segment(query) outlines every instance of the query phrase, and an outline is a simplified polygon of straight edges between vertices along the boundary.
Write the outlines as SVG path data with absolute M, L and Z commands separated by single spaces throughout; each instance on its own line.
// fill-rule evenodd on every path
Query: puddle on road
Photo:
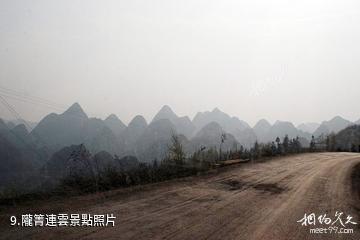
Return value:
M 246 187 L 246 183 L 238 180 L 229 179 L 231 180 L 226 180 L 222 182 L 221 183 L 226 186 L 227 186 L 229 191 L 233 191 L 242 189 L 245 185 Z
M 227 180 L 221 181 L 220 184 L 222 185 L 222 189 L 224 189 L 230 191 L 234 191 L 252 188 L 263 193 L 278 194 L 280 194 L 288 189 L 284 188 L 275 183 L 262 183 L 256 184 L 234 179 L 229 179 Z
M 217 202 L 221 201 L 221 200 L 220 196 L 207 196 L 193 200 L 200 203 L 213 202 Z
M 266 192 L 270 192 L 272 194 L 279 194 L 285 191 L 285 188 L 280 187 L 276 184 L 272 183 L 268 184 L 258 184 L 253 187 L 255 189 L 260 190 Z

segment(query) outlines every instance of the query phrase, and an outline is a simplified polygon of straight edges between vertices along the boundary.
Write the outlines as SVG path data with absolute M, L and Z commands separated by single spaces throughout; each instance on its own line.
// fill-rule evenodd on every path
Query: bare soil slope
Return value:
M 288 240 L 293 239 L 360 239 L 360 222 L 358 216 L 359 203 L 357 191 L 351 183 L 352 171 L 360 161 L 360 155 L 349 153 L 313 153 L 280 158 L 261 163 L 231 166 L 217 174 L 211 174 L 207 176 L 189 178 L 141 187 L 85 196 L 50 202 L 43 202 L 33 205 L 1 210 L 0 239 L 137 239 L 260 239 Z M 9 214 L 35 213 L 39 211 L 43 213 L 90 213 L 95 214 L 114 213 L 117 218 L 115 227 L 99 228 L 84 227 L 72 228 L 37 228 L 9 227 Z M 346 225 L 354 229 L 354 234 L 309 234 L 309 228 L 296 222 L 307 213 L 334 215 L 337 210 L 353 216 L 358 225 Z

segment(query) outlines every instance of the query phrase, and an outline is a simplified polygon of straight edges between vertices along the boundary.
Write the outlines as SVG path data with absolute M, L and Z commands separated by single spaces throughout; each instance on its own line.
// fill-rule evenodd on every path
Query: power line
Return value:
M 14 108 L 0 95 L 0 100 L 3 104 L 10 112 L 12 114 L 16 117 L 20 119 L 21 119 L 20 113 L 19 115 Z M 8 124 L 5 124 L 5 125 L 9 132 L 10 132 L 17 138 L 26 145 L 30 147 L 37 155 L 41 157 L 41 154 L 33 147 L 35 146 L 31 146 L 26 142 L 25 142 L 23 138 L 19 136 L 6 125 Z M 24 123 L 30 130 L 31 128 L 25 121 Z M 44 149 L 47 153 L 48 155 L 47 149 Z
M 35 96 L 22 92 L 14 90 L 0 86 L 0 91 L 10 94 L 19 96 L 24 97 L 28 99 L 46 104 L 60 108 L 65 108 L 65 106 L 61 104 L 56 103 L 56 102 L 39 97 Z
M 39 106 L 44 106 L 51 109 L 58 111 L 64 111 L 69 109 L 62 104 L 61 104 L 42 98 L 35 96 L 30 95 L 25 93 L 13 90 L 6 88 L 0 86 L 0 94 L 4 97 L 23 102 Z M 70 113 L 75 117 L 77 117 L 76 115 L 78 114 L 74 113 Z M 89 113 L 95 116 L 99 114 Z M 81 117 L 80 114 L 78 117 Z
M 44 150 L 47 157 L 51 157 L 51 150 L 50 152 L 47 146 L 42 139 L 42 138 L 32 131 L 33 130 L 26 121 L 24 121 L 24 125 L 26 125 L 30 131 L 28 132 L 32 132 L 38 141 L 42 144 L 43 150 Z M 12 114 L 16 117 L 14 118 L 23 119 L 19 113 L 8 103 L 4 97 L 0 95 L 0 99 L 3 104 L 10 112 Z M 20 138 L 14 131 L 11 131 L 9 127 L 5 124 L 7 129 L 21 141 L 27 145 L 28 145 L 21 136 Z M 31 149 L 37 154 L 40 159 L 43 157 L 42 154 L 39 153 L 37 148 L 35 147 L 37 146 L 30 146 L 30 150 Z M 44 168 L 45 172 L 45 176 L 47 176 L 47 166 L 45 163 Z
M 0 95 L 0 99 L 3 104 L 10 112 L 12 114 L 18 119 L 23 119 L 19 113 L 8 103 L 4 97 Z M 35 136 L 42 144 L 46 148 L 46 143 L 45 145 L 44 141 L 41 139 L 42 138 L 32 131 L 34 129 L 25 121 L 24 120 L 24 125 L 30 129 L 29 133 L 30 132 L 37 135 Z M 47 152 L 47 149 L 45 149 L 46 150 Z
M 17 119 L 22 119 L 20 115 L 21 114 L 18 114 L 14 108 L 8 103 L 4 97 L 0 95 L 0 99 L 5 106 Z M 31 131 L 33 130 L 31 126 L 29 126 L 29 125 L 25 120 L 24 123 L 29 130 Z
M 0 88 L 0 94 L 5 97 L 8 98 L 9 98 L 26 103 L 32 104 L 40 106 L 45 106 L 47 108 L 59 110 L 61 111 L 65 109 L 66 108 L 62 108 L 55 106 L 50 105 L 46 103 L 39 102 L 29 99 L 28 99 L 24 97 L 14 95 L 7 93 L 3 93 Z

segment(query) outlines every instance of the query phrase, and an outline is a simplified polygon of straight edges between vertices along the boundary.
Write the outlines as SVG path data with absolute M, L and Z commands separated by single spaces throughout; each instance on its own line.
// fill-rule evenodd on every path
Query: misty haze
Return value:
M 360 28 L 360 3 L 348 0 L 315 1 L 249 0 L 176 1 L 172 0 L 134 1 L 100 1 L 96 0 L 50 1 L 2 0 L 0 4 L 0 239 L 270 239 L 359 239 L 360 179 L 360 113 L 358 109 L 360 82 Z

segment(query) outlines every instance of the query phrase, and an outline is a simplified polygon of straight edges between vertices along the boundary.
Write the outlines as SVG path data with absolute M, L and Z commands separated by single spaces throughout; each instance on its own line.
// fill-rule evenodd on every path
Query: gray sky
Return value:
M 296 123 L 329 119 L 336 115 L 340 115 L 351 120 L 359 120 L 360 80 L 360 2 L 345 0 L 304 0 L 300 1 L 234 0 L 192 0 L 96 1 L 60 0 L 56 1 L 40 0 L 34 1 L 0 0 L 0 87 L 6 88 L 49 100 L 64 106 L 79 102 L 90 116 L 103 117 L 115 112 L 126 124 L 135 114 L 143 114 L 149 121 L 164 103 L 170 105 L 177 114 L 193 116 L 198 111 L 211 110 L 215 107 L 254 124 L 259 118 L 266 118 L 272 122 L 279 119 L 292 121 Z M 31 120 L 38 120 L 49 112 L 62 112 L 57 108 L 47 107 L 22 99 L 6 96 L 10 104 L 24 117 Z M 5 107 L 0 104 L 0 117 L 11 117 Z

